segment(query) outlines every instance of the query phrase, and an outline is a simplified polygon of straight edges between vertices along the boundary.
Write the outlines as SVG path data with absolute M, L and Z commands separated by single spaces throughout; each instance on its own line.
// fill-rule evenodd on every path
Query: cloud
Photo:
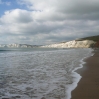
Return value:
M 47 20 L 49 19 L 60 20 L 58 19 L 64 20 L 69 19 L 71 20 L 86 19 L 92 20 L 99 19 L 99 9 L 98 11 L 99 7 L 99 1 L 97 0 L 85 0 L 81 1 L 77 0 L 53 0 L 55 1 L 51 0 L 46 0 L 46 1 L 44 0 L 40 1 L 42 0 L 20 0 L 22 4 L 26 4 L 28 8 L 36 11 L 42 11 L 38 13 L 39 12 L 35 13 L 42 16 L 38 18 L 39 20 L 39 18 L 43 20 L 44 17 L 44 19 L 47 18 Z
M 31 18 L 30 12 L 29 12 L 25 10 L 16 9 L 14 10 L 7 11 L 6 10 L 5 15 L 2 16 L 1 21 L 4 23 L 13 23 L 11 22 L 15 23 L 19 22 L 20 23 L 27 23 L 31 21 L 32 21 L 32 16 Z
M 6 41 L 1 40 L 3 41 L 1 42 L 10 43 L 13 41 L 16 43 L 20 43 L 37 44 L 47 44 L 54 43 L 58 42 L 71 40 L 87 36 L 98 35 L 99 27 L 99 1 L 97 0 L 85 0 L 81 1 L 77 0 L 36 0 L 17 0 L 18 4 L 22 5 L 27 7 L 27 9 L 14 9 L 6 11 L 2 17 L 0 17 L 0 34 L 2 38 L 6 38 Z

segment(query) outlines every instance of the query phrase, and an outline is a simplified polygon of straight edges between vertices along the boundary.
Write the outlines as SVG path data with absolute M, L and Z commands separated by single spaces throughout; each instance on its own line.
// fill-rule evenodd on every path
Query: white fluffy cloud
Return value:
M 1 17 L 0 18 L 0 35 L 1 37 L 6 39 L 6 41 L 0 41 L 6 43 L 11 43 L 13 39 L 14 41 L 14 43 L 20 43 L 39 44 L 43 44 L 55 42 L 65 41 L 70 40 L 81 37 L 93 35 L 98 35 L 99 27 L 99 1 L 97 0 L 84 0 L 82 1 L 76 0 L 35 0 L 18 0 L 18 4 L 22 5 L 27 6 L 28 10 L 24 9 L 13 9 L 9 11 L 6 11 L 4 15 Z

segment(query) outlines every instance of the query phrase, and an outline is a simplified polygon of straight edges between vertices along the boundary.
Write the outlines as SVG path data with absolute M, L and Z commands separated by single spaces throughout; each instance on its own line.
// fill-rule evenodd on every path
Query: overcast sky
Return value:
M 97 35 L 99 35 L 99 0 L 0 0 L 0 44 L 16 43 L 27 44 L 40 45 L 44 44 L 48 44 L 71 40 L 88 36 Z

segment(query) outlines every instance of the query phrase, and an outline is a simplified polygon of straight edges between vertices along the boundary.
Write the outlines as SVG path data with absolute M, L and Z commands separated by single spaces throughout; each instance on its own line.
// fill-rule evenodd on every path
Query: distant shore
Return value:
M 77 70 L 77 74 L 78 72 L 82 77 L 78 84 L 78 87 L 77 85 L 76 89 L 73 90 L 71 94 L 71 99 L 99 99 L 99 49 L 95 49 L 94 51 L 94 55 L 86 59 L 85 60 L 86 63 L 82 69 Z

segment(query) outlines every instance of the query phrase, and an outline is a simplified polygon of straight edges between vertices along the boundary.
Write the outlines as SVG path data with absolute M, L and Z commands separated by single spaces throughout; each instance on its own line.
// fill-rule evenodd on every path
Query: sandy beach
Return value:
M 71 95 L 72 95 L 71 99 L 99 99 L 99 49 L 98 49 L 93 52 L 96 53 L 92 56 L 84 60 L 86 63 L 82 69 L 77 70 L 77 71 L 82 77 L 78 84 L 78 86 L 72 91 Z

